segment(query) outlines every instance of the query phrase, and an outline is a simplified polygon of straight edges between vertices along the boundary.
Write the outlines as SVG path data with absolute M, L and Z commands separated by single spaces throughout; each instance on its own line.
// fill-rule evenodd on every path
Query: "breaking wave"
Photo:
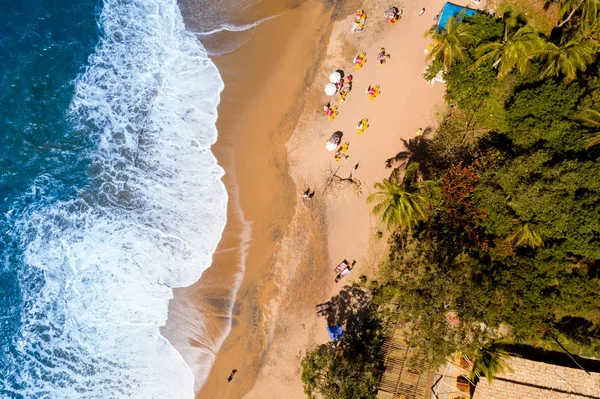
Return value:
M 185 29 L 176 0 L 105 0 L 98 18 L 101 39 L 84 72 L 78 79 L 67 117 L 75 130 L 90 146 L 79 156 L 86 159 L 88 184 L 74 188 L 45 174 L 37 178 L 27 198 L 22 198 L 23 210 L 5 215 L 13 228 L 4 233 L 18 243 L 18 276 L 22 303 L 21 318 L 22 322 L 3 361 L 19 367 L 2 367 L 9 372 L 0 377 L 0 396 L 12 398 L 193 398 L 193 375 L 179 354 L 159 333 L 159 327 L 165 323 L 173 287 L 186 286 L 198 280 L 210 263 L 225 224 L 227 196 L 221 180 L 223 173 L 210 150 L 217 137 L 216 109 L 223 86 L 219 73 L 196 38 Z M 71 192 L 68 198 L 57 193 Z

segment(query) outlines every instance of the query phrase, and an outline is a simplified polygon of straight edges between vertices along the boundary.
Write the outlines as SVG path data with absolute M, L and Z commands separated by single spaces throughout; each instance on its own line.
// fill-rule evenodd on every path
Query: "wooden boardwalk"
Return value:
M 433 373 L 427 369 L 424 357 L 414 350 L 409 348 L 404 342 L 402 334 L 402 327 L 398 322 L 390 325 L 389 331 L 383 343 L 382 348 L 384 355 L 384 362 L 385 370 L 380 382 L 377 399 L 429 399 L 431 396 L 431 388 Z

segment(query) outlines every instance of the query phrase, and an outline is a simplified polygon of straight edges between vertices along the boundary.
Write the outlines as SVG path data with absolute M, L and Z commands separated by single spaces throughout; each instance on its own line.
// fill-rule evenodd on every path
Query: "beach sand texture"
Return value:
M 245 45 L 232 53 L 214 58 L 226 84 L 219 110 L 219 141 L 213 151 L 226 171 L 225 182 L 230 196 L 228 223 L 211 267 L 194 286 L 176 291 L 164 332 L 182 354 L 195 375 L 199 398 L 304 398 L 300 376 L 300 360 L 308 348 L 327 342 L 326 321 L 315 316 L 315 306 L 335 295 L 344 284 L 357 281 L 362 274 L 376 277 L 377 265 L 385 256 L 386 237 L 376 238 L 377 231 L 386 231 L 365 201 L 374 183 L 388 177 L 391 170 L 384 167 L 384 161 L 403 149 L 401 139 L 411 139 L 417 129 L 435 125 L 444 111 L 443 84 L 427 85 L 421 76 L 426 65 L 424 50 L 430 42 L 423 36 L 444 4 L 443 0 L 426 0 L 394 5 L 405 8 L 402 19 L 392 27 L 382 16 L 390 3 L 378 0 L 362 3 L 325 4 L 315 0 L 291 7 L 283 15 L 259 25 Z M 338 69 L 353 75 L 353 87 L 335 120 L 329 122 L 322 112 L 323 104 L 340 97 L 327 97 L 323 90 L 331 72 Z M 343 131 L 342 143 L 348 142 L 350 160 L 337 162 L 324 146 L 331 133 Z M 358 162 L 354 177 L 361 181 L 361 194 L 345 182 L 326 185 L 332 171 L 345 178 Z M 335 285 L 333 269 L 342 259 L 357 260 L 356 268 L 343 280 Z M 356 8 L 364 8 L 369 17 L 363 33 L 349 33 Z M 367 64 L 360 70 L 355 70 L 351 60 L 363 50 L 367 53 Z M 375 57 L 382 46 L 392 56 L 385 65 L 379 65 Z M 365 92 L 368 85 L 381 85 L 381 95 L 372 101 Z M 370 127 L 360 136 L 355 126 L 363 118 L 368 118 Z M 311 201 L 302 198 L 301 194 L 308 186 L 317 192 Z M 229 310 L 233 305 L 231 333 L 223 340 L 223 333 L 229 331 Z M 226 379 L 233 368 L 239 370 L 230 384 Z M 234 307 L 232 292 L 239 285 Z M 207 370 L 217 354 L 207 379 Z M 419 9 L 427 9 L 420 17 Z

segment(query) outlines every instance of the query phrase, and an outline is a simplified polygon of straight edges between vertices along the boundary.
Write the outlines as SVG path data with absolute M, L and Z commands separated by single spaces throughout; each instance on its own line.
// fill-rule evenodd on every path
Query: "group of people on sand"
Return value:
M 362 10 L 358 10 L 355 16 L 354 22 L 352 26 L 351 31 L 352 33 L 356 32 L 359 33 L 363 30 L 366 23 L 367 16 L 365 12 L 361 9 Z
M 386 20 L 392 24 L 396 23 L 401 17 L 403 10 L 399 9 L 399 8 L 394 6 L 390 6 L 387 10 L 386 8 L 385 14 Z
M 347 95 L 351 92 L 353 83 L 353 76 L 349 74 L 345 78 L 342 70 L 337 70 L 330 75 L 330 86 L 335 85 L 335 93 L 332 87 L 330 96 L 339 93 L 339 97 L 338 104 L 343 104 L 346 100 Z M 330 139 L 327 146 L 329 151 L 334 151 L 334 159 L 338 162 L 343 159 L 348 161 L 350 157 L 347 153 L 350 143 L 346 142 L 340 146 L 340 140 L 336 143 L 330 143 Z M 363 9 L 356 11 L 352 32 L 361 32 L 364 28 L 367 15 Z M 389 6 L 385 12 L 385 17 L 387 21 L 393 24 L 400 20 L 403 10 L 394 6 Z M 322 108 L 329 121 L 333 121 L 338 115 L 338 105 L 332 105 L 328 103 Z M 367 62 L 367 53 L 363 51 L 356 56 L 353 60 L 353 66 L 358 70 L 362 69 Z M 366 90 L 370 100 L 373 100 L 381 94 L 381 87 L 378 85 L 369 85 Z M 379 65 L 384 65 L 391 57 L 384 47 L 381 47 L 377 55 L 377 61 Z M 362 118 L 357 124 L 357 134 L 363 134 L 369 127 L 369 122 L 368 118 Z M 305 192 L 303 196 L 307 199 L 310 192 Z M 386 163 L 386 167 L 392 166 Z M 339 145 L 336 149 L 335 145 Z
M 342 83 L 339 92 L 340 95 L 339 104 L 343 104 L 345 101 L 346 96 L 349 94 L 352 89 L 352 81 L 353 77 L 350 73 L 348 76 L 347 74 L 345 81 L 342 78 Z
M 363 52 L 354 58 L 353 63 L 354 64 L 356 69 L 358 70 L 362 68 L 365 64 L 367 61 L 366 56 L 366 52 Z
M 369 85 L 366 90 L 366 93 L 369 94 L 369 99 L 372 100 L 379 96 L 381 93 L 380 86 L 378 85 L 373 86 Z
M 311 192 L 310 188 L 307 188 L 303 194 L 302 197 L 306 199 L 312 199 L 315 194 L 315 192 L 314 190 Z
M 334 158 L 338 163 L 341 159 L 350 160 L 350 156 L 346 153 L 349 147 L 349 142 L 345 142 L 343 145 L 338 148 L 335 154 Z
M 331 121 L 337 117 L 338 113 L 338 106 L 335 106 L 331 107 L 329 103 L 324 106 L 324 110 L 325 114 L 328 118 L 329 121 Z
M 362 118 L 357 125 L 358 132 L 356 133 L 361 134 L 369 127 L 369 126 L 368 122 L 368 118 Z
M 352 89 L 353 75 L 348 75 L 344 78 L 342 70 L 338 70 L 340 79 L 335 84 L 336 92 L 340 94 L 339 104 L 343 104 Z M 361 9 L 356 12 L 352 32 L 361 32 L 366 21 L 366 15 L 365 11 Z M 394 23 L 401 18 L 402 10 L 397 7 L 390 6 L 385 13 L 385 17 L 390 23 Z M 329 121 L 334 120 L 338 114 L 338 105 L 331 106 L 331 103 L 328 103 L 322 108 Z M 346 152 L 349 146 L 348 141 L 338 148 L 333 158 L 338 162 L 342 159 L 348 160 L 350 157 Z M 353 59 L 353 66 L 359 71 L 367 63 L 367 52 L 362 52 Z M 370 100 L 373 100 L 381 94 L 381 89 L 379 85 L 369 85 L 366 90 Z M 377 55 L 377 61 L 380 65 L 384 65 L 391 57 L 384 47 L 381 47 Z M 363 134 L 369 126 L 368 119 L 363 117 L 357 125 L 357 134 Z M 335 83 L 335 80 L 330 81 Z

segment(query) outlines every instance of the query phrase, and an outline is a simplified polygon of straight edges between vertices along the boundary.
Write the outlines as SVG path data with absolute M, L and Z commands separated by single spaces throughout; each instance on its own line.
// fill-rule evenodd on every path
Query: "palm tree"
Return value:
M 508 241 L 512 243 L 516 246 L 528 246 L 532 248 L 539 247 L 543 245 L 543 241 L 540 235 L 532 229 L 528 223 L 524 223 L 517 227 L 514 233 L 509 237 L 508 236 Z
M 466 48 L 466 44 L 478 38 L 472 34 L 473 28 L 471 24 L 459 22 L 461 16 L 460 14 L 455 18 L 450 18 L 445 29 L 441 31 L 434 27 L 426 33 L 426 37 L 431 35 L 434 45 L 427 57 L 428 61 L 432 59 L 441 62 L 441 67 L 445 70 L 453 65 L 458 61 L 464 61 L 468 59 L 468 54 Z
M 598 30 L 599 26 L 599 20 L 600 2 L 597 0 L 559 0 L 561 7 L 560 11 L 562 15 L 569 13 L 565 19 L 558 24 L 559 29 L 566 24 L 580 10 L 579 25 L 580 30 L 584 37 L 588 37 Z
M 549 42 L 545 44 L 545 49 L 539 52 L 542 57 L 547 59 L 546 65 L 539 78 L 563 75 L 566 82 L 569 82 L 575 79 L 578 71 L 585 71 L 588 65 L 594 61 L 598 47 L 598 43 L 594 40 L 584 40 L 581 38 L 575 37 L 564 44 L 559 46 Z
M 426 177 L 429 173 L 428 167 L 430 156 L 429 148 L 431 143 L 430 135 L 433 129 L 428 127 L 420 135 L 408 140 L 400 138 L 404 146 L 404 150 L 399 152 L 393 157 L 386 160 L 393 163 L 399 163 L 399 166 L 393 170 L 389 180 L 397 184 L 401 184 L 402 180 L 400 176 L 401 169 L 404 169 L 405 181 L 407 176 L 410 176 L 410 182 L 409 186 Z
M 413 187 L 422 179 L 422 175 L 420 169 L 420 162 L 412 162 L 404 169 L 404 173 L 402 176 L 402 166 L 394 168 L 388 180 L 393 183 L 400 186 L 403 190 L 409 190 Z
M 420 220 L 424 219 L 426 214 L 425 209 L 429 201 L 426 197 L 418 193 L 411 193 L 403 189 L 399 186 L 387 180 L 383 180 L 381 183 L 377 183 L 373 186 L 381 191 L 372 194 L 367 197 L 367 203 L 377 202 L 372 211 L 375 214 L 382 214 L 382 220 L 386 225 L 389 230 L 395 225 L 406 228 L 410 231 Z
M 557 2 L 561 5 L 560 10 L 561 15 L 565 15 L 569 11 L 569 15 L 562 21 L 558 25 L 559 29 L 560 28 L 567 23 L 581 6 L 583 2 L 582 0 L 560 0 Z
M 527 25 L 521 27 L 515 31 L 515 22 L 508 20 L 505 24 L 503 38 L 500 42 L 494 42 L 484 43 L 478 46 L 476 50 L 477 61 L 476 66 L 492 61 L 494 62 L 492 66 L 498 69 L 498 78 L 502 78 L 510 72 L 516 69 L 523 75 L 528 69 L 530 61 L 539 49 L 543 48 L 544 42 L 538 33 L 531 27 Z
M 589 126 L 600 128 L 600 112 L 593 109 L 587 108 L 571 116 L 575 119 L 580 121 Z M 600 131 L 595 131 L 597 132 L 592 133 L 591 137 L 587 139 L 587 144 L 586 148 L 588 149 L 599 144 L 600 144 Z
M 482 374 L 485 376 L 489 383 L 491 383 L 499 373 L 506 371 L 512 372 L 513 370 L 506 364 L 506 360 L 510 357 L 509 353 L 503 349 L 502 344 L 497 342 L 493 342 L 481 348 L 480 348 L 475 357 L 475 359 L 471 373 L 471 378 L 474 379 Z

